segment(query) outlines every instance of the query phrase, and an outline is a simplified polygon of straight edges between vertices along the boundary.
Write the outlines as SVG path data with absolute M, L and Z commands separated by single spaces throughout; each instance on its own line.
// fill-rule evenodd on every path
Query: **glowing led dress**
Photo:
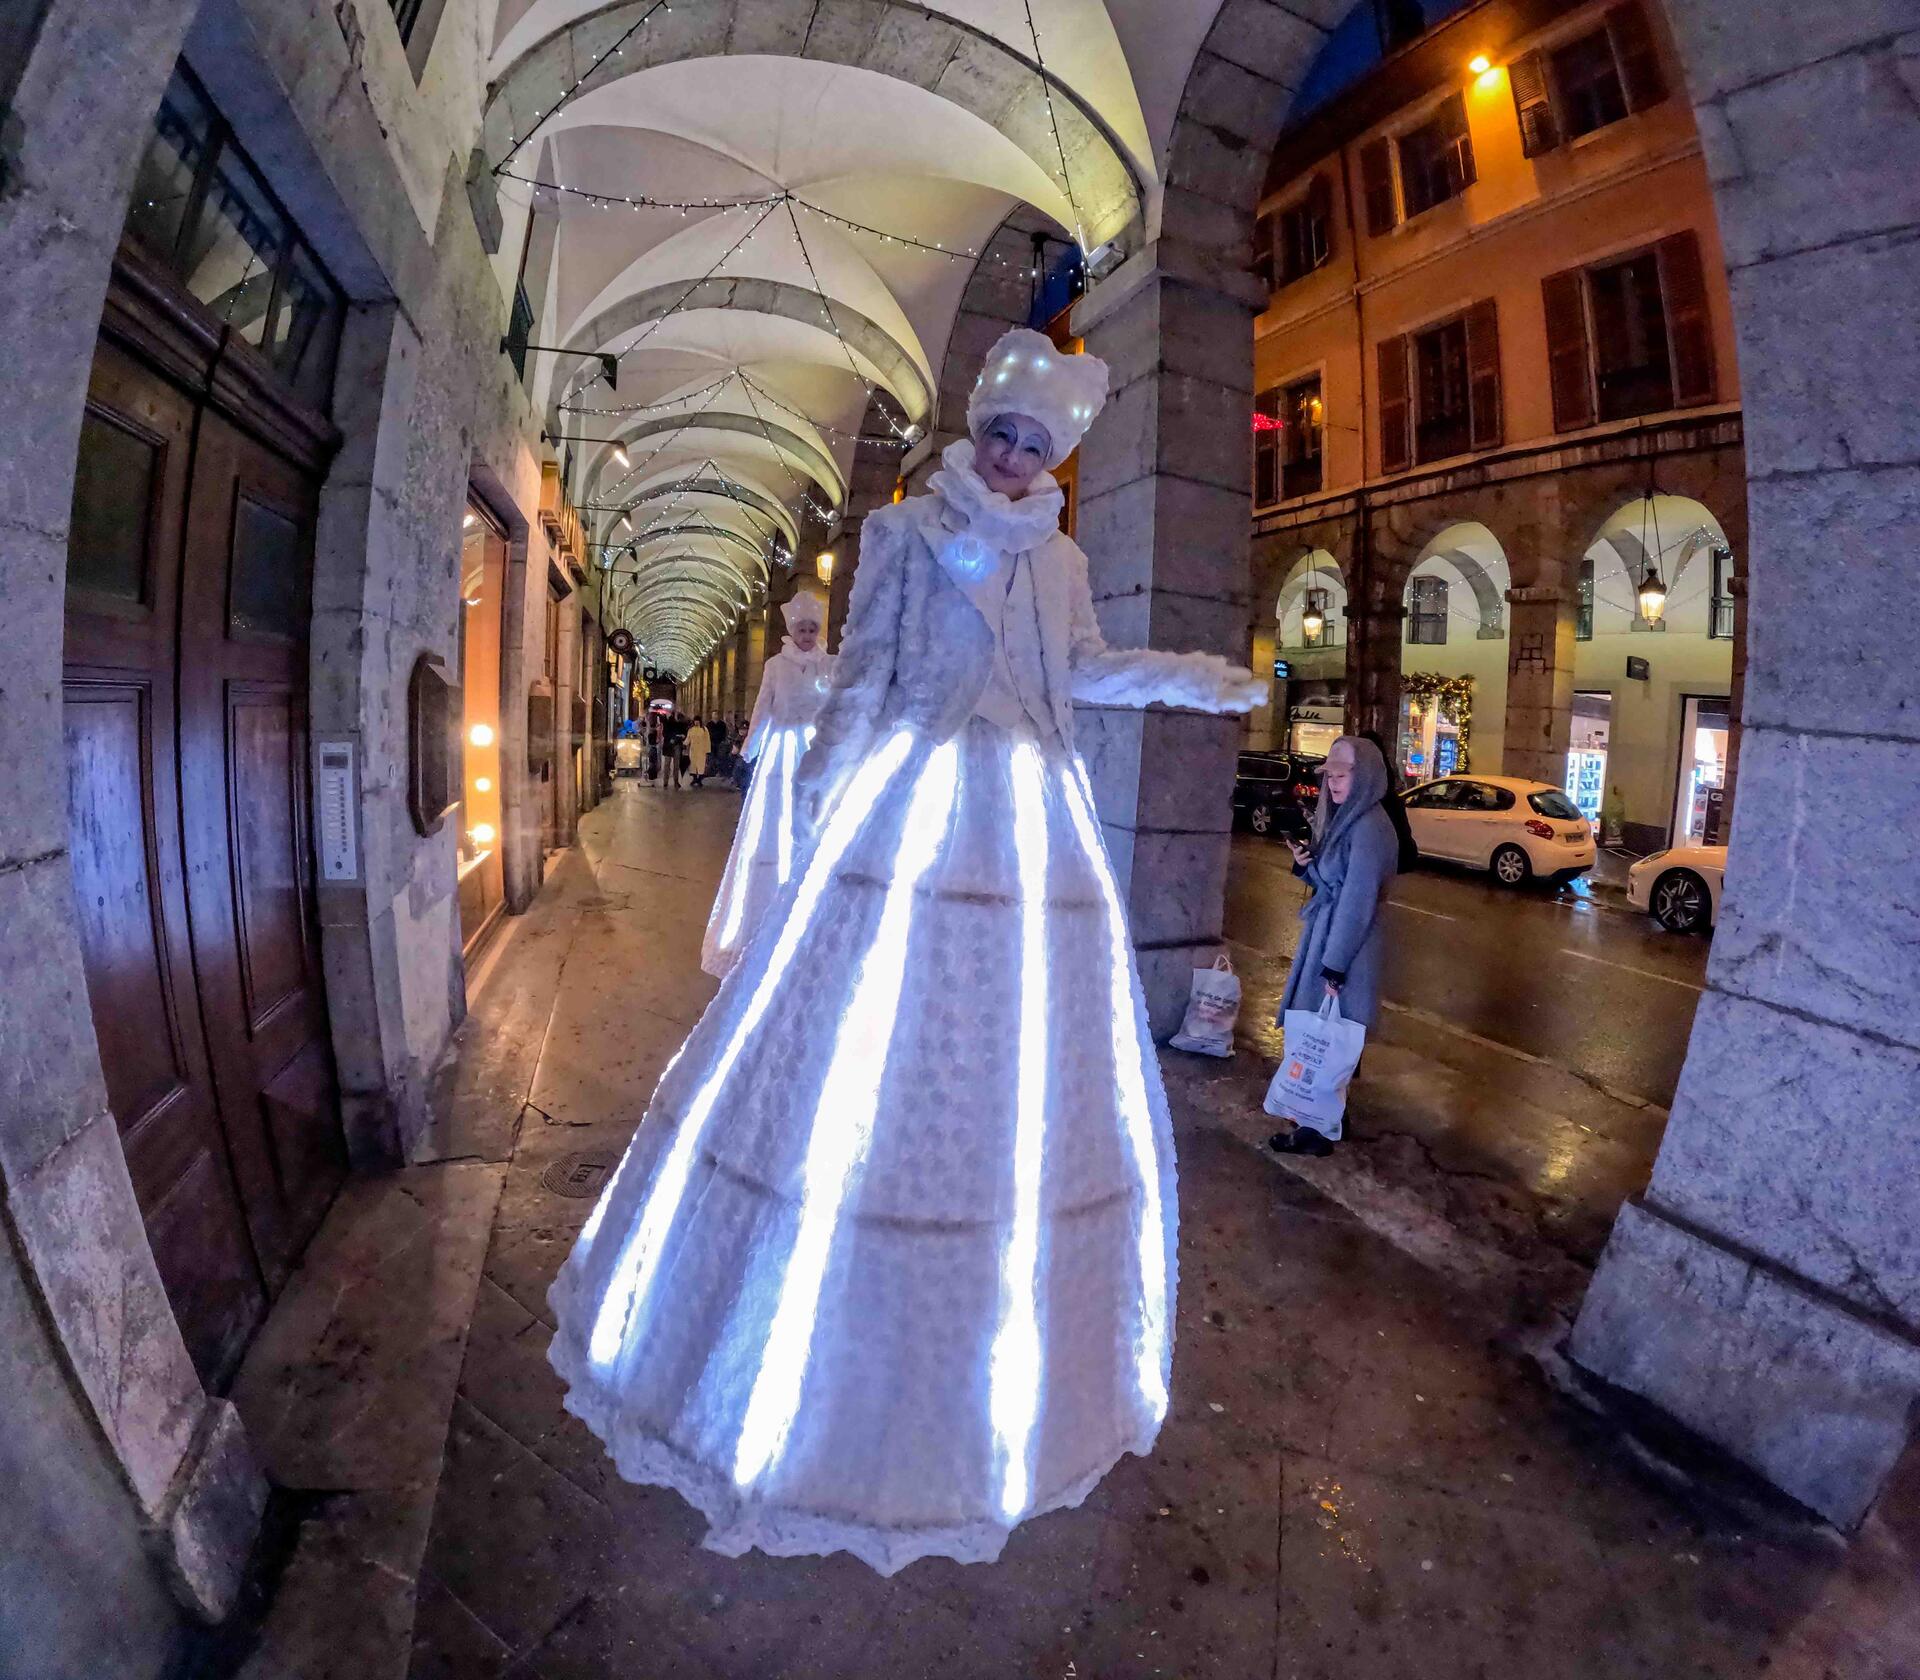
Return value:
M 1208 656 L 1106 651 L 1092 617 L 1083 555 L 1054 528 L 1060 494 L 1047 478 L 1017 504 L 984 490 L 959 444 L 932 494 L 870 515 L 834 691 L 800 780 L 802 805 L 820 815 L 803 863 L 663 1078 L 629 1151 L 553 1287 L 552 1363 L 569 1384 L 567 1407 L 597 1432 L 626 1479 L 676 1488 L 708 1517 L 710 1549 L 788 1555 L 848 1550 L 886 1574 L 925 1554 L 990 1561 L 1019 1521 L 1081 1500 L 1125 1452 L 1149 1452 L 1167 1408 L 1176 1269 L 1176 1183 L 1171 1131 L 1128 938 L 1085 772 L 1071 747 L 1072 699 L 1217 707 L 1246 703 L 1247 676 Z
M 815 723 L 831 686 L 834 659 L 819 647 L 805 653 L 789 643 L 767 661 L 742 754 L 755 765 L 729 857 L 703 938 L 702 968 L 713 977 L 725 978 L 769 903 L 795 872 L 794 787 L 797 769 L 815 735 Z

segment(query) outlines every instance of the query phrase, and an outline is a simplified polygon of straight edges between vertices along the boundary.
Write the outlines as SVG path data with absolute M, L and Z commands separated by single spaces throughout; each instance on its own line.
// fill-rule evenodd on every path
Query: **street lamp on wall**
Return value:
M 835 562 L 835 556 L 831 550 L 820 553 L 816 562 L 816 574 L 823 583 L 831 583 Z
M 1654 561 L 1650 560 L 1638 587 L 1638 604 L 1640 617 L 1648 624 L 1657 624 L 1662 619 L 1667 599 L 1667 589 Z

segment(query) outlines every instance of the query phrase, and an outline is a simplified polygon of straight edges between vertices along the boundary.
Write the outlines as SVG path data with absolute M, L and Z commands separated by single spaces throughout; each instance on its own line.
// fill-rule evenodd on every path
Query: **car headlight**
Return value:
M 1670 849 L 1665 849 L 1649 854 L 1643 858 L 1633 867 L 1637 870 L 1650 867 L 1660 862 L 1669 854 Z

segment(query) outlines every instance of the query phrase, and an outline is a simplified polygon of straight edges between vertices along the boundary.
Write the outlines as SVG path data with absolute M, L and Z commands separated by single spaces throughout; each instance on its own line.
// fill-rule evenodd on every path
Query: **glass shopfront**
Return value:
M 463 702 L 464 788 L 458 854 L 458 883 L 462 944 L 469 958 L 499 918 L 504 904 L 504 875 L 501 852 L 502 808 L 500 787 L 501 635 L 506 546 L 504 531 L 484 508 L 470 504 L 464 515 L 461 566 L 460 664 Z
M 1707 839 L 1712 795 L 1724 785 L 1729 739 L 1728 701 L 1724 698 L 1688 696 L 1684 702 L 1680 753 L 1671 841 L 1676 845 L 1701 843 Z
M 1575 693 L 1567 759 L 1566 793 L 1591 824 L 1599 825 L 1607 795 L 1607 767 L 1611 727 L 1612 695 L 1607 691 Z M 1606 843 L 1619 844 L 1618 835 Z

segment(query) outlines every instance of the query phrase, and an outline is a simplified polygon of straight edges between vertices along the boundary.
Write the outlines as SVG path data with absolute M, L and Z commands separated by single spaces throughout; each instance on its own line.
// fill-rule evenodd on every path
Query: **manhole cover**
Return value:
M 603 1151 L 581 1151 L 568 1154 L 551 1163 L 542 1176 L 542 1182 L 549 1191 L 564 1197 L 582 1199 L 597 1197 L 618 1165 L 619 1156 Z

